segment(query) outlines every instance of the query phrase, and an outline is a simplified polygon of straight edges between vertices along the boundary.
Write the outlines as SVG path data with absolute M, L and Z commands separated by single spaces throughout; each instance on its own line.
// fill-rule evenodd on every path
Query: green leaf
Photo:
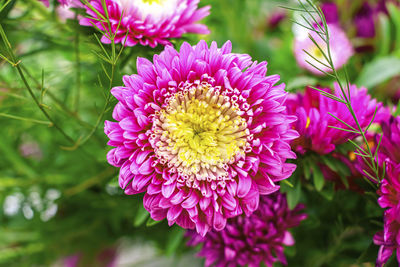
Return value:
M 334 186 L 335 186 L 334 183 L 330 183 L 326 186 L 325 186 L 324 190 L 323 190 L 319 193 L 325 198 L 330 201 L 332 201 L 335 193 Z
M 379 22 L 378 37 L 379 35 L 377 47 L 378 47 L 378 55 L 383 56 L 387 55 L 388 54 L 390 50 L 391 40 L 391 27 L 389 19 L 386 15 L 381 13 L 378 17 Z
M 395 117 L 399 116 L 400 114 L 400 100 L 397 105 L 396 109 L 393 115 Z
M 290 209 L 294 209 L 297 205 L 299 202 L 301 195 L 301 185 L 300 181 L 296 181 L 294 188 L 289 188 L 286 192 L 287 202 Z
M 326 164 L 330 169 L 338 174 L 341 180 L 347 189 L 349 188 L 349 184 L 347 180 L 347 177 L 351 174 L 348 166 L 344 163 L 332 157 L 328 156 L 323 156 L 325 157 L 321 157 L 324 164 Z
M 288 257 L 292 257 L 296 255 L 296 246 L 286 246 L 285 249 L 285 255 L 290 256 Z
M 317 83 L 317 79 L 313 77 L 303 76 L 298 76 L 289 81 L 286 88 L 287 91 L 294 91 L 295 89 L 302 88 L 309 85 L 314 85 Z
M 313 179 L 315 187 L 317 191 L 321 191 L 324 186 L 325 182 L 325 180 L 322 172 L 319 166 L 315 164 L 314 164 L 310 167 L 312 167 L 313 175 Z
M 168 237 L 168 243 L 166 251 L 167 256 L 170 256 L 174 254 L 183 240 L 185 231 L 182 228 L 178 227 L 173 227 L 172 231 L 169 232 Z
M 372 61 L 365 66 L 361 72 L 356 82 L 357 86 L 364 86 L 370 89 L 386 81 L 395 76 L 400 74 L 400 59 L 396 57 L 392 56 L 378 58 Z
M 324 164 L 325 164 L 333 171 L 338 172 L 339 166 L 337 166 L 336 162 L 332 157 L 326 156 L 321 157 L 322 160 Z
M 395 45 L 394 49 L 397 50 L 398 56 L 400 53 L 400 10 L 397 6 L 392 3 L 387 3 L 387 7 L 389 12 L 390 19 L 391 19 L 395 27 L 394 26 L 395 32 Z
M 138 227 L 144 223 L 149 216 L 149 214 L 147 210 L 141 205 L 138 210 L 134 219 L 133 225 L 136 227 Z
M 372 242 L 371 242 L 367 249 L 363 252 L 357 260 L 357 263 L 372 262 L 376 260 L 376 256 L 378 252 L 379 246 L 376 245 Z
M 307 180 L 309 180 L 311 176 L 311 165 L 308 158 L 303 161 L 303 169 L 304 175 Z
M 146 226 L 149 227 L 153 226 L 161 222 L 162 221 L 156 221 L 154 220 L 150 217 L 149 217 L 146 223 Z

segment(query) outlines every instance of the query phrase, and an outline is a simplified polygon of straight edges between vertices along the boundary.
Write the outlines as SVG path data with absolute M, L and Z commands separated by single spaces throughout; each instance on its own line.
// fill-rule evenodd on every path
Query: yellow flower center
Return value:
M 324 58 L 323 54 L 320 49 L 316 46 L 315 46 L 311 49 L 311 53 L 310 54 L 314 56 L 317 59 L 323 62 Z
M 185 90 L 174 95 L 167 100 L 167 107 L 157 112 L 153 121 L 152 134 L 150 138 L 154 144 L 156 155 L 159 159 L 161 164 L 168 164 L 171 172 L 177 172 L 190 183 L 195 180 L 227 180 L 227 164 L 235 162 L 237 158 L 244 157 L 245 152 L 250 149 L 247 140 L 250 135 L 245 119 L 238 115 L 239 105 L 228 96 L 220 95 L 220 92 L 208 84 L 204 83 L 197 85 L 193 85 L 189 90 Z
M 150 4 L 150 5 L 155 4 L 160 4 L 161 0 L 142 0 L 143 3 Z

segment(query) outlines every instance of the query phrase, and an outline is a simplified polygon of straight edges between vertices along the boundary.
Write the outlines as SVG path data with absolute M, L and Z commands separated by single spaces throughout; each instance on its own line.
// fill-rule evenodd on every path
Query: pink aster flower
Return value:
M 158 44 L 165 45 L 170 44 L 169 39 L 174 38 L 179 38 L 186 33 L 209 34 L 208 28 L 202 24 L 196 23 L 208 15 L 210 7 L 208 6 L 198 9 L 199 0 L 138 0 L 134 1 L 130 0 L 105 0 L 106 5 L 112 29 L 108 29 L 108 23 L 102 22 L 102 19 L 91 8 L 86 7 L 87 14 L 92 17 L 79 20 L 82 25 L 90 26 L 94 25 L 103 31 L 111 31 L 116 34 L 115 43 L 124 43 L 128 46 L 133 46 L 139 43 L 144 46 L 156 47 Z M 100 0 L 93 0 L 89 2 L 98 12 L 105 16 L 105 12 Z M 102 42 L 106 43 L 110 43 L 110 36 L 103 36 Z
M 381 160 L 388 160 L 395 164 L 400 163 L 400 117 L 393 117 L 393 116 L 381 123 L 383 137 L 380 146 L 379 153 Z
M 287 263 L 284 253 L 284 246 L 291 246 L 295 243 L 294 239 L 288 229 L 299 225 L 301 221 L 305 219 L 308 215 L 299 213 L 304 207 L 301 203 L 293 210 L 289 210 L 285 196 L 279 193 L 261 197 L 259 207 L 250 217 L 239 216 L 228 220 L 226 228 L 221 231 L 210 231 L 204 238 L 191 230 L 187 235 L 191 238 L 187 245 L 194 246 L 201 244 L 202 248 L 199 254 L 200 257 L 205 257 L 205 266 L 228 267 L 243 266 L 258 267 L 262 261 L 266 266 L 271 267 L 273 263 L 278 261 L 286 265 Z
M 169 45 L 160 55 L 154 55 L 153 62 L 138 57 L 137 64 L 138 74 L 123 77 L 124 86 L 113 88 L 112 93 L 119 101 L 114 110 L 113 117 L 117 122 L 105 121 L 105 132 L 110 139 L 109 145 L 115 147 L 108 154 L 109 163 L 120 168 L 119 183 L 127 195 L 144 192 L 144 206 L 155 220 L 167 219 L 170 225 L 176 223 L 185 228 L 195 228 L 202 236 L 211 228 L 219 230 L 224 229 L 227 219 L 245 213 L 249 215 L 257 209 L 260 195 L 272 193 L 280 187 L 274 183 L 290 176 L 297 166 L 284 162 L 289 158 L 296 158 L 288 143 L 299 135 L 289 125 L 297 118 L 286 114 L 284 84 L 276 85 L 279 75 L 266 76 L 266 62 L 252 62 L 250 56 L 231 53 L 231 43 L 227 42 L 219 49 L 214 41 L 209 48 L 204 40 L 192 47 L 187 42 L 182 45 L 179 52 Z
M 291 95 L 288 101 L 288 108 L 289 114 L 296 115 L 299 119 L 293 124 L 295 129 L 299 132 L 300 137 L 292 142 L 293 149 L 302 154 L 308 151 L 313 151 L 322 154 L 327 154 L 335 150 L 336 146 L 356 137 L 356 134 L 332 128 L 328 126 L 347 128 L 342 123 L 338 121 L 329 114 L 330 113 L 339 118 L 356 129 L 357 126 L 352 116 L 344 104 L 322 95 L 317 91 L 310 88 L 306 88 L 304 94 L 300 93 Z M 351 103 L 361 126 L 366 127 L 372 119 L 376 107 L 378 107 L 378 111 L 373 122 L 378 122 L 387 116 L 386 110 L 382 107 L 382 103 L 379 103 L 368 94 L 366 88 L 359 89 L 354 85 L 350 86 Z M 335 82 L 333 94 L 340 98 L 344 97 L 337 83 Z M 330 89 L 326 88 L 323 91 L 330 92 Z
M 384 265 L 389 259 L 393 252 L 396 252 L 397 260 L 400 265 L 400 164 L 393 164 L 388 161 L 387 174 L 385 178 L 382 182 L 381 186 L 378 192 L 380 196 L 378 202 L 381 207 L 386 209 L 384 213 L 384 230 L 376 234 L 374 238 L 374 243 L 381 246 L 379 252 L 376 264 L 379 267 Z
M 299 66 L 317 75 L 323 75 L 323 73 L 308 63 L 309 62 L 320 69 L 326 72 L 330 72 L 330 69 L 314 59 L 315 58 L 324 63 L 328 64 L 322 53 L 309 37 L 309 33 L 321 48 L 327 53 L 327 48 L 325 43 L 315 32 L 306 30 L 306 34 L 298 34 L 295 39 L 294 50 L 295 57 Z M 328 24 L 328 28 L 330 36 L 330 47 L 333 63 L 336 69 L 341 68 L 345 64 L 354 53 L 352 45 L 345 33 L 340 27 L 334 24 Z M 302 50 L 306 51 L 314 57 L 313 58 L 307 54 Z

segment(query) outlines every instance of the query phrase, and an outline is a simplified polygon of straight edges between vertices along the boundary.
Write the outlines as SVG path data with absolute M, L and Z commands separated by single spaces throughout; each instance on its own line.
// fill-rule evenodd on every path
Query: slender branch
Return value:
M 324 65 L 329 68 L 332 73 L 328 73 L 321 70 L 310 62 L 308 62 L 310 65 L 335 79 L 340 89 L 342 95 L 341 99 L 337 97 L 332 97 L 328 94 L 321 92 L 322 94 L 335 100 L 345 104 L 353 119 L 357 127 L 353 127 L 337 117 L 333 116 L 338 121 L 350 128 L 350 130 L 337 127 L 331 127 L 333 128 L 361 135 L 365 148 L 363 149 L 351 140 L 348 140 L 356 146 L 356 148 L 363 152 L 362 156 L 368 167 L 370 167 L 375 176 L 374 178 L 365 170 L 363 170 L 364 174 L 380 184 L 381 179 L 379 172 L 379 165 L 376 159 L 377 151 L 379 147 L 376 148 L 375 153 L 373 153 L 367 138 L 366 133 L 369 128 L 374 121 L 377 110 L 375 110 L 372 120 L 371 120 L 366 128 L 362 127 L 352 106 L 350 92 L 350 85 L 347 72 L 345 72 L 346 85 L 344 85 L 334 64 L 331 50 L 329 30 L 325 17 L 321 9 L 314 4 L 311 0 L 306 0 L 307 5 L 313 10 L 309 10 L 305 4 L 302 1 L 298 0 L 301 7 L 299 11 L 305 12 L 309 15 L 313 22 L 320 21 L 322 22 L 322 27 L 318 22 L 316 27 L 311 27 L 313 23 L 308 21 L 302 14 L 302 18 L 307 22 L 308 26 L 298 23 L 301 26 L 317 34 L 322 40 L 326 46 L 326 50 L 322 49 L 321 47 L 311 35 L 309 37 L 319 50 L 327 61 Z M 315 12 L 319 16 L 315 17 Z
M 34 88 L 38 89 L 36 90 L 44 91 L 45 95 L 49 96 L 60 108 L 57 109 L 77 120 L 78 123 L 87 128 L 91 128 L 94 127 L 90 124 L 82 120 L 78 115 L 78 114 L 72 111 L 66 106 L 64 102 L 58 99 L 48 88 L 44 88 L 42 84 L 35 78 L 25 66 L 21 65 L 20 65 L 25 74 L 37 85 Z
M 79 140 L 71 147 L 64 147 L 64 149 L 70 150 L 74 150 L 79 147 L 85 144 L 95 133 L 102 122 L 105 115 L 109 108 L 109 105 L 111 101 L 111 91 L 113 84 L 117 63 L 124 49 L 127 39 L 129 32 L 127 32 L 123 43 L 121 49 L 117 53 L 115 41 L 116 36 L 121 23 L 122 16 L 114 32 L 110 22 L 108 11 L 104 0 L 102 0 L 102 4 L 106 18 L 105 19 L 107 23 L 108 28 L 103 25 L 106 31 L 101 33 L 108 37 L 111 41 L 111 55 L 108 53 L 96 35 L 95 36 L 104 55 L 99 54 L 100 58 L 108 62 L 111 66 L 111 73 L 107 72 L 102 64 L 103 70 L 109 80 L 109 85 L 108 85 L 106 98 L 101 112 L 97 119 L 96 123 L 90 132 L 85 137 L 77 139 Z M 96 9 L 88 3 L 86 5 L 92 9 Z
M 0 117 L 5 117 L 7 118 L 19 120 L 31 122 L 41 124 L 48 125 L 49 127 L 52 126 L 51 122 L 48 121 L 38 120 L 30 118 L 22 117 L 5 113 L 1 113 L 0 111 Z
M 74 143 L 74 139 L 67 134 L 51 117 L 45 109 L 40 103 L 39 101 L 33 92 L 26 78 L 20 65 L 21 61 L 17 60 L 17 59 L 12 49 L 12 47 L 1 24 L 0 25 L 0 34 L 2 38 L 5 45 L 7 51 L 10 57 L 10 61 L 12 62 L 12 66 L 16 68 L 19 75 L 29 93 L 37 106 L 41 111 L 50 123 L 51 122 L 52 126 L 60 132 L 69 142 Z

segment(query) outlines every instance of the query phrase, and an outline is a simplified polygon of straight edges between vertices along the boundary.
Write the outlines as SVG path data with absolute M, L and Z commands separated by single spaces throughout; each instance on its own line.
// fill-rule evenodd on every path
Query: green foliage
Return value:
M 361 72 L 356 82 L 360 86 L 364 86 L 368 88 L 373 88 L 378 85 L 392 78 L 400 75 L 400 58 L 392 56 L 388 56 L 384 57 L 379 57 L 375 59 L 367 64 L 365 66 Z

